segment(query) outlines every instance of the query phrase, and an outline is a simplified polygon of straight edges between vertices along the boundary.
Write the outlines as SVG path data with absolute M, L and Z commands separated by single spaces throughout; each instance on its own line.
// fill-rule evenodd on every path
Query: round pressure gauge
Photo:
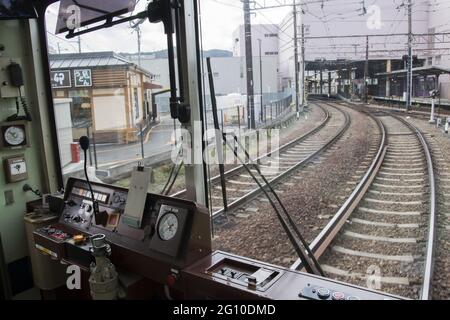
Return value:
M 157 228 L 159 236 L 161 240 L 166 241 L 170 240 L 176 235 L 178 228 L 178 219 L 177 217 L 174 213 L 170 212 L 166 212 L 160 219 Z
M 25 132 L 22 127 L 14 126 L 10 126 L 5 130 L 4 134 L 4 138 L 6 142 L 10 145 L 15 146 L 21 145 L 24 142 L 25 138 Z

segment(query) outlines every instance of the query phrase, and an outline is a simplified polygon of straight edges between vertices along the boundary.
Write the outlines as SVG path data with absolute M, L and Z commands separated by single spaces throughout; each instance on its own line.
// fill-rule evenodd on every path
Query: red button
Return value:
M 345 298 L 345 294 L 341 292 L 334 292 L 332 295 L 332 299 L 335 300 L 344 300 Z
M 175 276 L 171 274 L 172 275 L 168 275 L 167 278 L 167 283 L 169 287 L 171 287 L 175 284 L 176 280 L 177 280 Z

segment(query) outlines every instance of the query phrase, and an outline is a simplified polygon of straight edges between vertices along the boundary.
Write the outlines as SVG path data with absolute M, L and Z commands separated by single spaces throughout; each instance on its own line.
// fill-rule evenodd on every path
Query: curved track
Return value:
M 335 107 L 327 105 L 324 107 L 315 103 L 315 106 L 323 110 L 325 116 L 322 122 L 318 126 L 307 133 L 256 159 L 249 166 L 258 164 L 261 171 L 272 186 L 277 184 L 288 176 L 294 171 L 314 161 L 317 157 L 321 153 L 332 145 L 340 138 L 349 126 L 351 121 L 348 113 Z M 211 186 L 212 206 L 213 216 L 216 217 L 224 213 L 232 212 L 257 196 L 262 192 L 241 164 L 225 173 L 227 191 L 228 207 L 227 211 L 224 210 L 220 183 L 220 177 L 216 176 L 211 179 Z M 173 196 L 182 196 L 185 191 L 184 189 Z M 252 172 L 257 173 L 256 169 L 252 169 Z M 261 178 L 259 181 L 264 185 Z
M 378 115 L 379 124 L 386 130 L 385 144 L 380 144 L 380 148 L 369 170 L 350 197 L 329 224 L 313 242 L 311 247 L 328 275 L 334 278 L 412 298 L 429 299 L 430 282 L 432 271 L 435 207 L 434 173 L 430 153 L 425 140 L 420 132 L 410 124 L 398 118 L 387 115 Z M 302 267 L 299 263 L 292 267 Z
M 300 138 L 290 142 L 278 149 L 259 158 L 257 162 L 261 171 L 269 182 L 272 187 L 287 177 L 295 170 L 315 160 L 318 155 L 329 147 L 342 136 L 350 124 L 350 117 L 346 112 L 334 107 L 326 106 L 325 111 L 327 115 L 326 120 L 318 127 Z M 251 177 L 241 167 L 232 174 L 226 175 L 227 196 L 229 201 L 228 206 L 228 212 L 232 211 L 240 207 L 260 194 L 261 191 Z M 217 184 L 212 184 L 212 196 L 213 216 L 217 216 L 225 212 L 222 203 L 221 187 Z M 256 169 L 251 170 L 256 174 Z

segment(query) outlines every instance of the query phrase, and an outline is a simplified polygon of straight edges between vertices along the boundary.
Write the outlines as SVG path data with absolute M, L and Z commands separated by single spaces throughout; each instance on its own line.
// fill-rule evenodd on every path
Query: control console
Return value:
M 207 255 L 211 252 L 211 243 L 209 217 L 207 209 L 193 202 L 182 199 L 178 199 L 147 193 L 141 226 L 137 227 L 124 222 L 124 212 L 127 201 L 128 189 L 97 183 L 92 183 L 93 198 L 99 203 L 99 213 L 95 216 L 92 203 L 92 197 L 88 184 L 83 180 L 70 178 L 67 184 L 64 200 L 65 204 L 60 215 L 58 223 L 34 231 L 35 245 L 38 250 L 66 263 L 75 264 L 87 270 L 93 259 L 90 238 L 96 234 L 104 234 L 112 250 L 111 260 L 118 267 L 159 282 L 165 281 L 174 269 L 180 269 Z
M 266 299 L 299 300 L 393 300 L 402 298 L 387 294 L 305 273 L 300 272 L 219 251 L 215 251 L 195 264 L 183 270 L 182 275 L 185 280 L 184 288 L 188 299 Z

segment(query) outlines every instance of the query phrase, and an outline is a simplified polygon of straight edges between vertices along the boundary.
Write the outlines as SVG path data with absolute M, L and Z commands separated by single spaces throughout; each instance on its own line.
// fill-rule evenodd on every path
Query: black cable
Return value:
M 282 226 L 301 261 L 303 261 L 307 272 L 314 274 L 323 276 L 325 275 L 314 255 L 311 251 L 308 244 L 306 243 L 296 225 L 290 216 L 286 208 L 283 204 L 280 199 L 263 174 L 262 174 L 257 165 L 251 164 L 254 166 L 268 188 L 272 192 L 287 218 L 287 222 L 280 212 L 275 203 L 244 161 L 242 160 L 237 151 L 226 138 L 226 134 L 222 130 L 221 135 L 222 140 L 232 151 L 235 156 L 241 163 L 258 186 L 261 191 L 263 192 L 273 208 Z M 211 100 L 213 107 L 213 115 L 217 120 L 217 108 L 214 107 L 215 104 L 214 83 L 212 76 L 212 72 L 210 64 L 210 59 L 208 59 L 208 74 L 210 82 Z M 245 158 L 251 160 L 246 148 L 241 145 L 234 133 L 232 133 L 234 140 L 245 153 Z M 306 256 L 301 246 L 303 246 L 308 254 Z M 294 232 L 298 238 L 297 240 L 294 236 Z M 220 128 L 216 128 L 216 132 L 220 130 Z M 300 240 L 301 245 L 296 241 Z M 308 259 L 308 255 L 313 263 Z
M 165 191 L 168 186 L 170 182 L 172 177 L 175 170 L 176 164 L 173 164 L 172 168 L 171 166 L 171 170 L 168 178 L 163 188 L 160 193 L 163 194 L 165 194 Z
M 166 191 L 164 195 L 168 195 L 170 192 L 176 180 L 181 169 L 183 165 L 183 162 L 181 162 L 178 166 L 178 168 L 174 177 L 169 187 Z
M 166 194 L 166 189 L 168 186 L 171 180 L 176 167 L 177 166 L 177 162 L 182 150 L 181 147 L 178 151 L 177 156 L 174 163 L 172 167 L 168 178 L 161 192 L 162 195 Z M 176 135 L 176 123 L 174 119 L 174 131 Z M 176 142 L 176 138 L 175 136 L 175 140 Z M 183 163 L 182 161 L 181 165 Z M 176 177 L 175 178 L 176 180 Z M 172 184 L 173 186 L 173 183 Z
M 301 234 L 292 218 L 288 212 L 286 208 L 277 194 L 265 177 L 261 172 L 258 165 L 252 164 L 270 191 L 275 197 L 277 201 L 281 207 L 288 220 L 291 227 L 294 231 L 305 248 L 317 271 L 317 272 L 308 264 L 306 258 L 300 248 L 295 248 L 300 257 L 305 261 L 305 268 L 311 273 L 317 274 L 318 272 L 321 276 L 325 276 L 325 275 L 320 265 Z M 267 192 L 258 180 L 245 163 L 239 156 L 237 152 L 231 145 L 228 141 L 224 139 L 228 146 L 233 152 L 234 154 L 242 164 L 256 183 L 260 189 L 265 195 L 269 201 L 279 218 L 284 227 L 288 227 L 275 204 Z M 234 134 L 233 134 L 238 146 L 246 153 L 246 158 L 250 159 L 247 150 L 243 147 Z M 294 244 L 292 235 L 287 232 L 288 236 Z
M 95 199 L 94 193 L 89 178 L 87 171 L 87 152 L 88 151 L 84 150 L 84 172 L 85 176 L 89 189 L 91 196 L 92 204 L 94 213 L 95 223 L 98 224 L 99 224 L 97 220 L 97 215 L 99 212 L 99 208 L 98 203 Z
M 25 97 L 22 96 L 21 88 L 19 86 L 19 96 L 21 101 L 23 112 L 24 110 L 25 117 L 27 121 L 31 121 L 32 119 L 31 115 L 29 111 L 27 102 Z

